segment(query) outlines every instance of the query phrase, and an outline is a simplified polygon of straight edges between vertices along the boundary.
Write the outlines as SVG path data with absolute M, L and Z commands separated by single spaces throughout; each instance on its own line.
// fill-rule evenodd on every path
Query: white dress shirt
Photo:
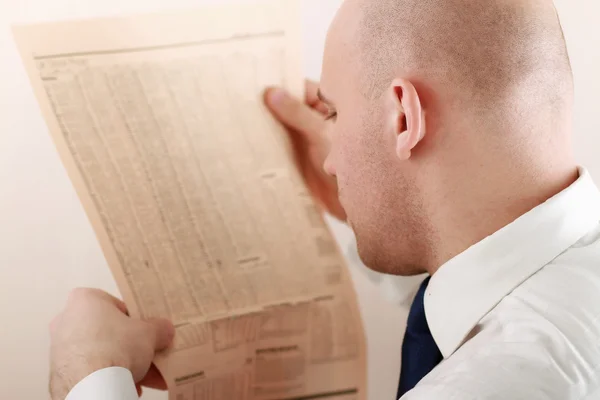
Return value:
M 411 391 L 403 396 L 402 400 L 600 400 L 600 193 L 586 170 L 581 168 L 579 178 L 572 186 L 445 264 L 432 278 L 425 295 L 425 309 L 431 332 L 445 359 Z
M 403 396 L 401 400 L 600 400 L 600 193 L 586 170 L 580 167 L 580 177 L 573 185 L 494 234 L 473 246 L 441 267 L 431 280 L 425 295 L 425 309 L 431 332 L 445 359 L 411 391 Z M 109 368 L 94 373 L 77 384 L 66 400 L 137 400 L 137 394 L 130 372 L 121 368 Z

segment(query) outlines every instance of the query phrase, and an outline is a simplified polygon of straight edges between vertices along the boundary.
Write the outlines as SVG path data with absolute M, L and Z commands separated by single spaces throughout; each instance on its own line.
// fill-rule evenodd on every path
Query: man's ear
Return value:
M 392 123 L 390 127 L 396 140 L 396 152 L 398 157 L 402 160 L 408 160 L 411 156 L 412 152 L 425 135 L 425 120 L 420 98 L 413 84 L 407 80 L 403 79 L 395 79 L 389 87 L 387 95 L 387 110 L 389 118 Z

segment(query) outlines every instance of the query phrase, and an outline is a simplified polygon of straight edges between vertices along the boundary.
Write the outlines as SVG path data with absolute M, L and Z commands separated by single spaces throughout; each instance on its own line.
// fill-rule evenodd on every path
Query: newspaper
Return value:
M 196 11 L 21 26 L 13 30 L 42 111 L 58 151 L 96 233 L 114 277 L 133 318 L 167 317 L 177 325 L 174 345 L 154 361 L 168 383 L 170 400 L 197 400 L 365 399 L 365 339 L 354 290 L 341 252 L 294 165 L 288 137 L 266 111 L 260 97 L 268 85 L 281 85 L 297 95 L 302 95 L 298 2 L 280 0 L 207 6 Z

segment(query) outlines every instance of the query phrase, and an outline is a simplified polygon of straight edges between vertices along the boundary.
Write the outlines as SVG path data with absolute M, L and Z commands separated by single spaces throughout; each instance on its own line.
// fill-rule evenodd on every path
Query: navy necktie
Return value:
M 406 330 L 402 347 L 402 356 L 400 380 L 396 399 L 400 398 L 411 389 L 436 366 L 442 361 L 443 357 L 431 334 L 425 315 L 424 302 L 425 291 L 429 282 L 430 276 L 421 284 L 410 310 Z

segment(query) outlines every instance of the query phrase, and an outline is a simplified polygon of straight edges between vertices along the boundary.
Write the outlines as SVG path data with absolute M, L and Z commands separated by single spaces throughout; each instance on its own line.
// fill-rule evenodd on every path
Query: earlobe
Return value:
M 399 159 L 404 160 L 408 160 L 411 156 L 412 152 L 425 135 L 425 117 L 419 96 L 413 84 L 407 80 L 403 79 L 395 79 L 392 83 L 390 88 L 391 102 L 391 110 L 394 122 L 393 128 L 396 139 L 396 153 Z

